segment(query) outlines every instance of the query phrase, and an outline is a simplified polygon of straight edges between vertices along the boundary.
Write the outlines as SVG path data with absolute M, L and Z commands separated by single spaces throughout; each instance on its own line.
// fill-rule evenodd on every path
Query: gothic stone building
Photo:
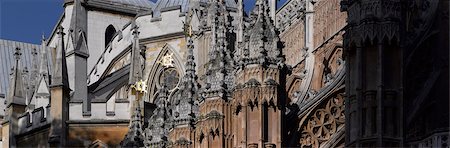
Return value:
M 64 10 L 51 35 L 43 39 L 41 45 L 26 46 L 15 42 L 2 41 L 2 86 L 0 97 L 5 103 L 1 134 L 3 147 L 231 147 L 235 148 L 310 147 L 448 147 L 449 118 L 448 39 L 449 0 L 289 0 L 277 10 L 277 0 L 256 0 L 254 8 L 248 13 L 244 11 L 243 0 L 159 0 L 155 3 L 148 0 L 64 0 Z

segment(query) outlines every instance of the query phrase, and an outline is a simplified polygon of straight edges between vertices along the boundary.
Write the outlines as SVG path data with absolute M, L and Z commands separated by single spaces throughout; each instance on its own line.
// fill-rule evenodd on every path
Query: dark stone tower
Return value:
M 401 147 L 406 146 L 443 147 L 447 144 L 446 140 L 435 140 L 439 139 L 448 139 L 448 22 L 448 1 L 440 0 L 409 1 L 405 0 L 345 0 L 341 2 L 341 9 L 348 13 L 348 23 L 344 37 L 344 45 L 347 71 L 346 90 L 346 146 L 353 147 Z

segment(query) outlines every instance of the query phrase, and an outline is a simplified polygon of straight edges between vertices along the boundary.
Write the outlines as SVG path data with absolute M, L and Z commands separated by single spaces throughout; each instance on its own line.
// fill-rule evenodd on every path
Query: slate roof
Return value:
M 116 5 L 121 5 L 129 7 L 137 7 L 152 8 L 155 4 L 149 0 L 90 0 L 87 2 L 92 1 L 101 1 L 105 3 L 108 3 Z
M 21 49 L 22 55 L 21 57 L 22 69 L 26 67 L 27 67 L 28 71 L 31 71 L 33 64 L 32 60 L 33 60 L 32 54 L 31 54 L 33 49 L 36 49 L 37 52 L 39 52 L 41 48 L 41 45 L 39 45 L 27 43 L 0 39 L 0 94 L 4 94 L 6 95 L 9 84 L 9 75 L 11 74 L 11 70 L 15 64 L 15 60 L 13 55 L 15 51 L 15 48 L 18 47 Z
M 156 4 L 149 0 L 87 0 L 86 2 L 88 6 L 99 7 L 99 8 L 111 10 L 123 12 L 134 14 L 137 14 L 138 12 L 149 11 L 153 10 L 153 9 L 155 5 Z
M 153 11 L 155 15 L 159 15 L 159 13 L 173 8 L 181 7 L 181 11 L 184 12 L 186 12 L 188 5 L 188 1 L 190 0 L 159 0 L 156 2 L 156 6 L 154 7 Z
M 153 8 L 153 12 L 155 16 L 159 16 L 161 12 L 163 12 L 167 10 L 171 10 L 176 8 L 180 8 L 181 6 L 181 12 L 185 12 L 188 10 L 189 4 L 189 0 L 158 0 Z M 235 1 L 233 0 L 225 0 L 227 8 L 230 8 L 237 9 L 237 5 Z M 199 0 L 201 4 L 205 4 L 210 0 Z

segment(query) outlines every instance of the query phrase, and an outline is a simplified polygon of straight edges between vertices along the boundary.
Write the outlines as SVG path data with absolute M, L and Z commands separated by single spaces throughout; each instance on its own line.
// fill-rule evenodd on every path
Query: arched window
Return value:
M 113 27 L 115 26 L 110 25 L 106 28 L 105 35 L 105 48 L 106 48 L 113 38 L 113 37 L 116 32 L 115 28 Z

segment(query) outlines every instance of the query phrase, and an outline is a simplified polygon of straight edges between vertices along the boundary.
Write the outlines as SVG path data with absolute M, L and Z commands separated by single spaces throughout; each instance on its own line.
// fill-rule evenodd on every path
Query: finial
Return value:
M 33 48 L 31 52 L 32 55 L 35 56 L 38 54 L 36 48 Z
M 61 35 L 65 35 L 64 30 L 63 32 L 64 28 L 61 26 L 59 26 L 57 30 L 57 34 Z
M 15 50 L 15 53 L 14 53 L 16 60 L 20 60 L 20 57 L 22 53 L 21 54 L 21 49 L 17 47 Z
M 132 24 L 132 29 L 131 27 L 132 33 L 133 34 L 135 38 L 137 38 L 139 34 L 138 28 L 139 28 L 134 21 Z
M 45 36 L 44 32 L 42 32 L 41 39 L 43 41 L 45 41 Z

